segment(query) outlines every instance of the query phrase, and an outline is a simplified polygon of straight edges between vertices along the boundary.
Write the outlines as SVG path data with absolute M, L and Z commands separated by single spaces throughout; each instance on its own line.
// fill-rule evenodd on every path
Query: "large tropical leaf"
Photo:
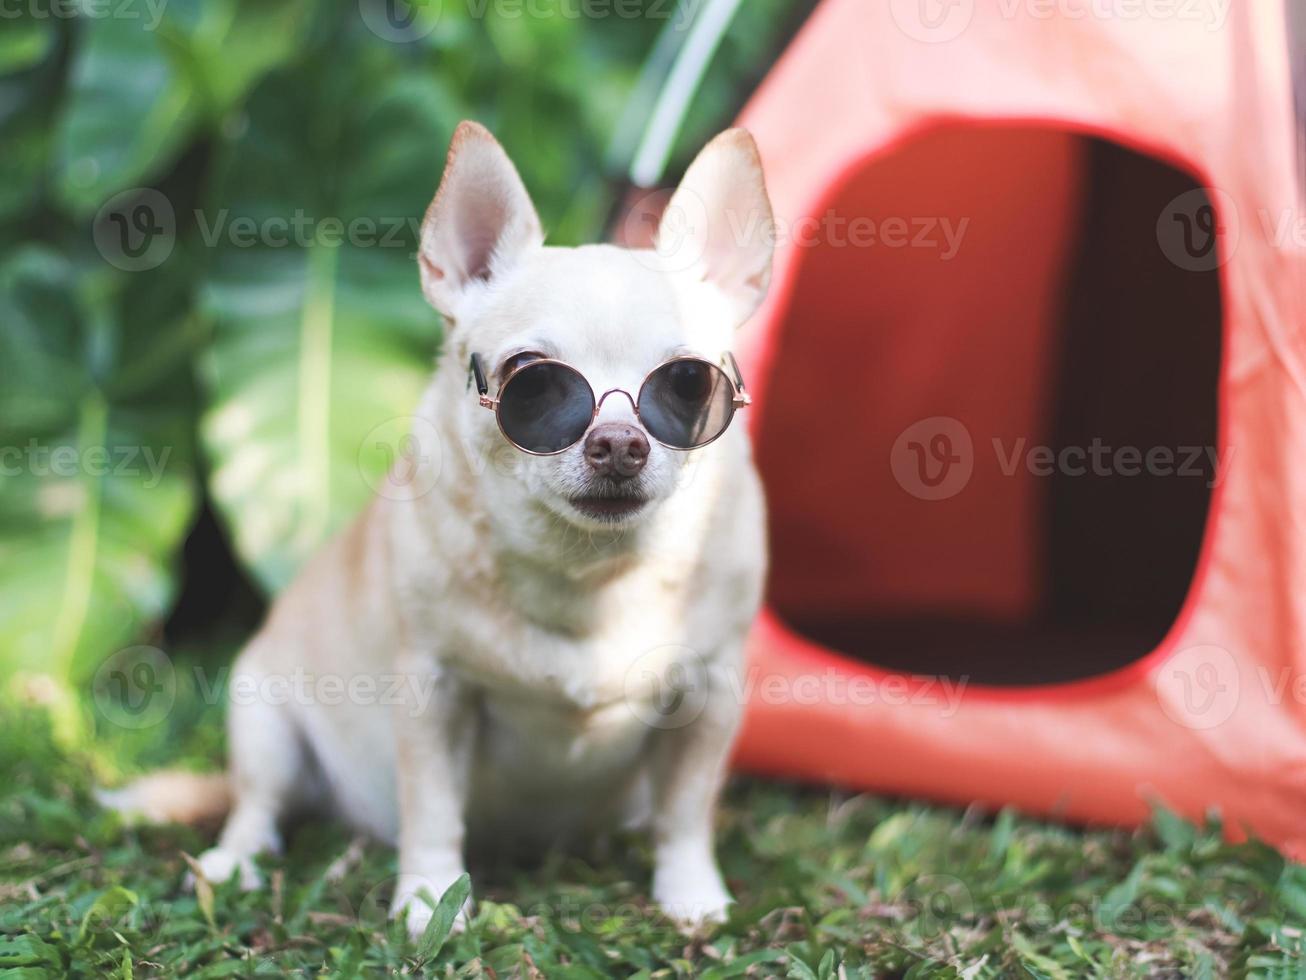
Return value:
M 219 123 L 264 73 L 295 53 L 310 22 L 314 0 L 158 0 L 129 6 L 135 17 L 93 16 L 82 18 L 76 40 L 69 90 L 59 124 L 57 147 L 57 179 L 60 198 L 74 214 L 92 213 L 116 193 L 153 179 L 173 160 L 203 122 Z
M 17 17 L 4 20 L 4 32 L 0 34 L 0 192 L 0 223 L 33 209 L 39 199 L 49 144 L 49 121 L 60 83 L 56 55 L 58 31 L 52 20 L 38 18 L 31 7 L 23 6 Z
M 458 111 L 431 77 L 385 67 L 372 75 L 365 56 L 316 63 L 311 71 L 275 74 L 252 96 L 245 131 L 226 148 L 211 199 L 199 223 L 213 250 L 203 301 L 214 331 L 205 371 L 208 393 L 202 431 L 212 470 L 210 490 L 233 535 L 237 552 L 268 589 L 285 583 L 305 556 L 361 506 L 389 461 L 383 440 L 364 440 L 377 425 L 412 413 L 439 341 L 438 319 L 421 297 L 415 265 L 415 226 L 433 191 Z
M 576 17 L 572 0 L 533 0 L 541 16 L 522 16 L 520 7 L 497 3 L 441 4 L 438 24 L 428 42 L 438 50 L 438 70 L 476 107 L 475 117 L 491 128 L 513 158 L 533 196 L 553 244 L 577 244 L 601 237 L 613 200 L 604 163 L 605 152 L 645 53 L 662 24 L 682 22 L 691 4 L 648 2 L 652 16 L 618 14 L 612 5 L 612 16 Z
M 184 277 L 126 276 L 97 264 L 77 263 L 42 247 L 19 249 L 0 269 L 0 522 L 0 671 L 35 670 L 66 680 L 83 678 L 108 654 L 130 642 L 167 610 L 173 591 L 172 559 L 191 519 L 195 498 L 190 439 L 193 401 L 187 366 L 192 341 L 186 334 Z
M 40 64 L 51 52 L 56 40 L 56 26 L 50 19 L 36 16 L 32 8 L 21 7 L 14 13 L 6 14 L 6 31 L 0 35 L 0 74 L 25 70 Z

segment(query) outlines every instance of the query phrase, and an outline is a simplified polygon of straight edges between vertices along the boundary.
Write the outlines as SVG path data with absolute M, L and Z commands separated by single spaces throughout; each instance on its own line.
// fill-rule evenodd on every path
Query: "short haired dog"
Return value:
M 703 149 L 670 201 L 653 249 L 547 247 L 535 209 L 512 162 L 488 131 L 469 121 L 455 133 L 442 181 L 422 224 L 418 264 L 422 290 L 446 322 L 445 347 L 415 416 L 416 470 L 393 478 L 356 521 L 306 564 L 239 657 L 229 689 L 229 774 L 205 781 L 159 776 L 107 796 L 115 805 L 165 816 L 204 809 L 203 793 L 230 810 L 217 844 L 198 860 L 205 878 L 260 883 L 253 856 L 280 848 L 282 819 L 291 811 L 330 812 L 399 849 L 395 909 L 417 935 L 433 915 L 423 890 L 436 898 L 463 873 L 467 840 L 539 848 L 633 822 L 649 827 L 653 844 L 652 898 L 685 925 L 722 919 L 731 900 L 714 857 L 714 810 L 742 709 L 739 678 L 746 635 L 759 607 L 765 570 L 764 501 L 743 423 L 734 416 L 749 400 L 731 352 L 737 330 L 763 301 L 770 279 L 774 229 L 757 148 L 745 130 L 728 130 Z M 272 698 L 257 693 L 296 672 L 342 678 L 343 698 Z

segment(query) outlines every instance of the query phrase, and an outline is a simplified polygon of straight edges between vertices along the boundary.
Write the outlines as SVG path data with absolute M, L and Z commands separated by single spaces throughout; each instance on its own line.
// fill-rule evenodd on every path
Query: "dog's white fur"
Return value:
M 713 857 L 713 811 L 741 709 L 731 673 L 740 669 L 744 637 L 759 605 L 764 569 L 763 501 L 743 421 L 705 449 L 679 454 L 654 442 L 640 481 L 651 503 L 615 524 L 588 517 L 569 502 L 592 478 L 579 445 L 555 457 L 532 457 L 509 446 L 467 383 L 468 357 L 478 351 L 490 376 L 515 351 L 543 351 L 578 367 L 598 393 L 617 387 L 634 394 L 646 372 L 677 351 L 718 359 L 765 295 L 771 265 L 771 214 L 755 145 L 741 129 L 722 134 L 703 151 L 671 201 L 656 250 L 629 251 L 610 246 L 548 249 L 525 187 L 497 141 L 477 124 L 464 123 L 454 137 L 444 177 L 423 225 L 419 264 L 424 293 L 447 320 L 446 348 L 418 411 L 421 473 L 379 496 L 354 524 L 307 565 L 237 660 L 231 691 L 265 691 L 290 675 L 391 678 L 400 703 L 382 707 L 376 698 L 232 698 L 229 719 L 231 811 L 218 843 L 199 860 L 206 878 L 259 882 L 251 857 L 280 847 L 278 823 L 293 807 L 331 808 L 355 826 L 398 845 L 400 875 L 394 904 L 416 934 L 432 915 L 418 889 L 437 897 L 463 872 L 466 834 L 490 844 L 548 845 L 644 815 L 654 840 L 653 898 L 687 925 L 723 917 L 730 898 Z M 627 398 L 609 397 L 597 420 L 638 424 Z M 660 697 L 690 679 L 682 711 L 659 724 Z

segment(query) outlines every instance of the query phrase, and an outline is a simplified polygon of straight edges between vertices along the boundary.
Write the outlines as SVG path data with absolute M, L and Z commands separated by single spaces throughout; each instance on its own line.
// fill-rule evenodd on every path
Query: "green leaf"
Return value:
M 0 968 L 47 966 L 62 967 L 62 961 L 58 949 L 35 935 L 26 934 L 7 938 L 0 938 Z
M 1215 975 L 1215 963 L 1214 958 L 1209 952 L 1203 952 L 1197 955 L 1191 968 L 1191 980 L 1214 980 Z
M 1100 909 L 1101 920 L 1110 926 L 1114 926 L 1122 914 L 1137 902 L 1146 868 L 1144 860 L 1139 860 L 1130 871 L 1123 881 L 1111 888 L 1102 898 Z
M 1010 939 L 1013 950 L 1018 954 L 1020 965 L 1032 977 L 1046 977 L 1055 980 L 1070 980 L 1070 975 L 1052 958 L 1036 950 L 1028 938 L 1019 932 L 1012 932 Z
M 1152 823 L 1155 831 L 1168 851 L 1186 853 L 1194 846 L 1198 836 L 1197 828 L 1189 821 L 1180 816 L 1157 799 L 1152 804 Z
M 0 34 L 0 74 L 25 70 L 42 62 L 53 48 L 56 36 L 54 25 L 47 19 L 38 19 L 27 16 L 12 20 L 12 14 L 6 14 L 4 34 Z
M 227 959 L 213 963 L 193 974 L 196 980 L 223 980 L 223 978 L 250 976 L 250 964 L 240 959 Z
M 700 974 L 700 980 L 724 980 L 731 977 L 743 976 L 753 967 L 765 963 L 778 964 L 788 962 L 791 958 L 786 952 L 776 949 L 762 949 L 739 956 L 727 964 L 708 968 Z
M 209 927 L 211 932 L 217 932 L 217 927 L 215 913 L 215 900 L 214 885 L 224 882 L 210 882 L 197 861 L 189 854 L 182 852 L 182 856 L 189 868 L 194 880 L 194 888 L 197 905 Z
M 114 886 L 101 893 L 83 916 L 78 932 L 76 941 L 78 945 L 85 943 L 97 932 L 107 925 L 114 922 L 138 904 L 138 896 L 133 892 L 120 886 Z
M 180 67 L 167 55 L 158 30 L 149 30 L 143 20 L 112 17 L 91 17 L 79 24 L 65 106 L 58 123 L 56 142 L 56 183 L 60 198 L 75 214 L 93 213 L 116 192 L 144 181 L 170 160 L 185 143 L 198 116 L 194 91 Z
M 262 76 L 297 54 L 317 7 L 315 0 L 284 0 L 272 4 L 255 0 L 167 0 L 167 17 L 161 28 L 166 41 L 180 50 L 188 82 L 193 85 L 206 112 L 213 122 L 240 103 Z
M 450 935 L 456 917 L 465 904 L 470 893 L 470 876 L 464 873 L 448 887 L 435 905 L 432 917 L 419 943 L 419 954 L 424 960 L 433 958 L 438 954 Z
M 74 52 L 68 97 L 57 130 L 57 185 L 61 200 L 75 215 L 93 213 L 116 193 L 151 180 L 172 162 L 202 123 L 217 124 L 266 72 L 296 51 L 308 23 L 312 0 L 286 0 L 273 4 L 255 0 L 157 0 L 128 7 L 133 16 L 90 16 L 82 18 Z
M 6 970 L 4 974 L 5 980 L 56 980 L 65 974 L 52 968 L 42 966 L 40 967 L 18 967 Z
M 817 973 L 812 970 L 806 963 L 796 957 L 790 960 L 786 975 L 789 980 L 819 980 Z
M 1277 905 L 1299 921 L 1306 922 L 1306 868 L 1297 864 L 1286 864 L 1277 884 L 1274 896 Z
M 520 970 L 524 961 L 524 946 L 520 943 L 512 943 L 490 950 L 484 957 L 486 965 L 500 975 L 513 973 Z
M 205 366 L 208 395 L 202 435 L 212 466 L 210 490 L 233 533 L 236 550 L 266 588 L 285 585 L 305 556 L 359 510 L 390 463 L 390 442 L 368 436 L 378 425 L 413 413 L 439 339 L 439 320 L 421 295 L 415 264 L 416 224 L 432 194 L 454 118 L 441 110 L 447 103 L 440 88 L 424 74 L 358 78 L 332 59 L 305 75 L 277 75 L 250 101 L 248 130 L 228 147 L 210 204 L 199 220 L 201 236 L 212 250 L 203 303 L 215 335 Z
M 21 18 L 3 20 L 5 34 L 0 34 L 0 148 L 0 221 L 5 221 L 33 209 L 40 198 L 50 143 L 50 120 L 62 81 L 57 58 L 51 56 L 57 34 L 51 22 L 35 19 L 26 12 Z
M 184 342 L 185 278 L 132 277 L 71 261 L 34 246 L 18 252 L 0 270 L 0 447 L 0 606 L 0 673 L 34 669 L 63 680 L 85 678 L 111 652 L 134 640 L 145 625 L 166 613 L 173 593 L 172 557 L 191 520 L 195 501 L 190 442 L 191 388 L 186 365 L 190 352 Z
M 994 821 L 990 839 L 990 852 L 996 864 L 1001 864 L 1005 859 L 1014 838 L 1016 814 L 1013 808 L 1005 807 L 999 812 Z

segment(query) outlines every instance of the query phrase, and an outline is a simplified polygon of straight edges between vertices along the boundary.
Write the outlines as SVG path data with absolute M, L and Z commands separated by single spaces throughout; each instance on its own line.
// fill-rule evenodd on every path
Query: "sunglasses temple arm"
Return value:
M 746 390 L 740 369 L 732 352 L 727 351 L 724 356 L 731 370 L 736 387 L 736 401 L 739 406 L 746 406 L 751 404 L 751 397 Z
M 479 396 L 486 396 L 488 392 L 488 384 L 481 365 L 479 354 L 473 353 L 470 360 L 468 380 L 468 389 L 474 381 Z
M 731 370 L 737 389 L 741 392 L 745 390 L 745 385 L 738 365 L 733 353 L 727 351 L 724 356 Z

